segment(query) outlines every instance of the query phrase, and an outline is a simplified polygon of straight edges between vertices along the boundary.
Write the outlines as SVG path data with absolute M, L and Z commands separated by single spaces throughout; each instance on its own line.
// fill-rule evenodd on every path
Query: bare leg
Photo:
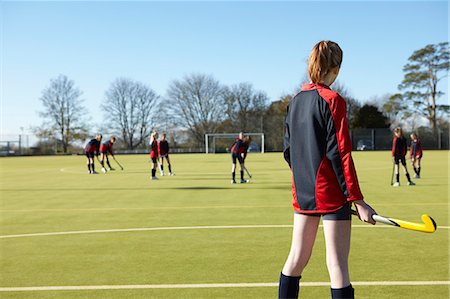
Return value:
M 327 265 L 331 282 L 331 288 L 338 289 L 346 287 L 350 285 L 350 280 L 348 266 L 348 259 L 350 248 L 351 220 L 325 220 L 323 222 L 326 244 L 326 255 Z
M 282 273 L 287 276 L 300 276 L 307 264 L 310 258 L 315 240 L 320 220 L 320 217 L 314 216 L 309 216 L 301 214 L 294 214 L 294 223 L 291 248 L 289 255 L 283 268 Z

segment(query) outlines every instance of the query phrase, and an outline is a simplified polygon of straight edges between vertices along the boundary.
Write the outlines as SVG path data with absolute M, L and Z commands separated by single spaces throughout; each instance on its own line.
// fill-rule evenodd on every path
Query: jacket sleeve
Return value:
M 287 112 L 285 120 L 284 131 L 284 149 L 283 153 L 285 161 L 288 163 L 289 167 L 291 167 L 290 156 L 290 134 L 288 121 L 289 117 L 289 105 L 287 108 Z
M 337 97 L 330 102 L 331 117 L 327 121 L 327 145 L 326 156 L 330 161 L 342 191 L 346 196 L 348 201 L 360 200 L 364 198 L 361 192 L 353 160 L 351 155 L 352 147 L 352 143 L 348 128 L 348 122 L 346 114 L 346 104 L 344 99 L 338 95 Z

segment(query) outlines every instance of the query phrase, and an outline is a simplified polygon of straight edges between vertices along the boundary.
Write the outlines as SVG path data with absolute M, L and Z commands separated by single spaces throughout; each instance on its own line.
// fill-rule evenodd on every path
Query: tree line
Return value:
M 157 130 L 176 132 L 185 132 L 189 137 L 185 140 L 178 140 L 173 135 L 171 140 L 189 146 L 203 147 L 205 133 L 254 132 L 263 132 L 266 137 L 266 149 L 279 151 L 282 147 L 282 140 L 286 108 L 294 93 L 280 96 L 278 100 L 271 102 L 264 91 L 255 89 L 251 83 L 244 82 L 233 85 L 223 85 L 210 74 L 190 74 L 169 83 L 165 96 L 157 94 L 148 84 L 126 78 L 117 78 L 105 92 L 104 100 L 101 105 L 105 126 L 97 129 L 117 135 L 127 149 L 144 148 L 152 131 Z M 337 82 L 331 86 L 347 100 L 347 113 L 350 128 L 387 128 L 422 117 L 427 119 L 432 133 L 436 134 L 438 126 L 448 128 L 449 105 L 436 103 L 445 93 L 438 89 L 438 83 L 447 77 L 449 68 L 449 46 L 447 41 L 425 47 L 413 52 L 403 70 L 405 79 L 398 85 L 399 92 L 391 95 L 387 94 L 363 104 L 351 95 L 343 84 Z M 60 75 L 50 81 L 49 86 L 44 89 L 40 98 L 44 109 L 39 113 L 44 122 L 33 130 L 38 137 L 56 139 L 61 145 L 61 151 L 66 153 L 74 142 L 86 140 L 92 133 L 92 123 L 81 98 L 83 92 L 66 75 Z

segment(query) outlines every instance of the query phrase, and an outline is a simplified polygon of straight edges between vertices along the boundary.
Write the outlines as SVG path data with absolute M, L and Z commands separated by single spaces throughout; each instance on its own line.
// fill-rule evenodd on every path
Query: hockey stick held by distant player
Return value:
M 117 164 L 118 164 L 122 171 L 124 170 L 123 166 L 119 163 L 115 157 L 114 155 L 113 158 Z
M 246 167 L 244 165 L 244 168 L 250 179 L 251 177 L 252 179 L 252 176 Z
M 388 225 L 399 227 L 406 229 L 423 232 L 428 233 L 433 233 L 437 230 L 437 225 L 435 221 L 427 214 L 423 214 L 421 218 L 423 223 L 410 222 L 402 220 L 396 219 L 374 214 L 371 218 L 377 222 L 379 222 Z M 352 214 L 357 215 L 359 214 L 356 211 L 352 210 Z

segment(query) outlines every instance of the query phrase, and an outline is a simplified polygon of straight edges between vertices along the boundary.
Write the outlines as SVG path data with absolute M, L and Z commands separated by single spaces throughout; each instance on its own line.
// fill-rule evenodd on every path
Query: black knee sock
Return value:
M 232 172 L 232 180 L 235 181 L 235 172 Z
M 241 180 L 244 180 L 244 172 L 242 169 L 240 172 Z
M 396 176 L 396 182 L 399 182 L 399 173 L 397 173 Z
M 354 288 L 353 290 L 351 283 L 350 285 L 344 288 L 336 289 L 331 288 L 331 293 L 332 299 L 354 299 Z
M 95 165 L 93 162 L 91 165 L 92 172 L 95 172 Z
M 100 163 L 102 167 L 103 169 L 104 167 L 104 161 L 102 160 L 101 159 Z
M 280 278 L 278 296 L 279 299 L 290 299 L 294 298 L 294 299 L 298 298 L 299 292 L 299 282 L 301 278 L 301 276 L 296 277 L 290 276 L 286 276 L 282 273 L 280 273 Z
M 418 174 L 418 169 L 415 167 L 413 167 L 415 174 L 419 175 Z
M 109 168 L 112 168 L 109 162 L 109 160 L 106 161 L 106 162 Z
M 171 164 L 168 164 L 169 173 L 172 173 L 171 166 Z
M 420 175 L 421 167 L 418 167 L 417 170 L 418 175 Z
M 160 169 L 163 173 L 164 170 L 164 167 L 161 163 Z
M 408 182 L 412 182 L 411 181 L 409 173 L 406 173 L 406 175 Z
M 152 177 L 155 177 L 156 173 L 156 169 L 152 169 Z
M 87 165 L 89 172 L 91 172 L 91 166 L 89 162 Z

